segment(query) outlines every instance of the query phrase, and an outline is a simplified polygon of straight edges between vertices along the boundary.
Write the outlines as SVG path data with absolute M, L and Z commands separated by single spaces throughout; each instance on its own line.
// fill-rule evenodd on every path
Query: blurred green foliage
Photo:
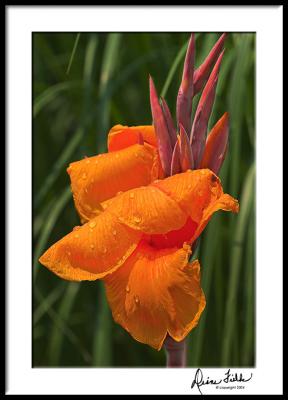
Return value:
M 153 76 L 158 92 L 164 94 L 171 110 L 175 110 L 176 96 L 180 82 L 185 52 L 189 33 L 33 33 L 33 287 L 33 366 L 140 366 L 165 366 L 164 350 L 158 352 L 133 340 L 128 333 L 114 322 L 107 304 L 101 281 L 74 283 L 63 281 L 38 264 L 38 259 L 44 250 L 71 230 L 79 221 L 73 203 L 66 169 L 70 162 L 105 151 L 108 130 L 115 124 L 136 125 L 151 123 L 148 86 L 149 73 Z M 210 128 L 226 110 L 230 113 L 230 136 L 229 151 L 220 175 L 225 191 L 240 199 L 240 212 L 237 216 L 219 212 L 214 216 L 202 237 L 197 252 L 202 268 L 202 285 L 208 302 L 198 325 L 189 335 L 188 366 L 253 366 L 255 361 L 255 162 L 255 35 L 248 33 L 231 33 L 226 40 L 226 49 L 220 72 L 216 101 L 210 123 Z M 219 35 L 215 33 L 198 33 L 196 37 L 196 67 L 202 62 Z M 199 99 L 199 95 L 194 99 L 193 110 Z

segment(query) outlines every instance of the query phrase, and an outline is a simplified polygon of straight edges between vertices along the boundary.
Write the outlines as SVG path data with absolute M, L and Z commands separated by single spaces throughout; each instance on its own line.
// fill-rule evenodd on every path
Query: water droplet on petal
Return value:
M 95 247 L 95 245 L 94 244 L 90 244 L 90 248 L 93 250 Z
M 89 227 L 92 229 L 96 226 L 96 222 L 94 221 L 93 221 L 89 223 Z
M 130 287 L 128 286 L 126 286 L 126 289 L 125 289 L 128 294 L 130 291 Z
M 87 178 L 87 174 L 85 173 L 82 174 L 82 179 L 86 179 Z
M 79 234 L 75 234 L 75 238 L 79 238 Z
M 134 218 L 134 222 L 138 224 L 139 223 L 141 222 L 141 218 L 139 216 L 135 216 Z
M 122 191 L 118 191 L 116 194 L 117 196 L 122 194 L 123 192 Z
M 103 253 L 106 254 L 107 253 L 107 249 L 105 248 L 103 248 Z
M 69 251 L 67 251 L 67 255 L 70 256 L 71 256 L 71 252 Z
M 115 237 L 117 233 L 115 229 L 113 232 L 112 232 Z
M 86 161 L 86 164 L 90 164 L 90 160 L 88 158 Z
M 134 192 L 130 193 L 129 197 L 132 199 L 134 198 L 134 193 L 132 193 Z
M 140 300 L 139 302 L 139 298 L 136 294 L 134 297 L 134 299 L 136 304 L 139 304 Z

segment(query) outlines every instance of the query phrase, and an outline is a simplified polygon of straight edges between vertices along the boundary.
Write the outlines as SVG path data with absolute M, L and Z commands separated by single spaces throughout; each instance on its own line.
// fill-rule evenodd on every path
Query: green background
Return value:
M 158 93 L 164 95 L 175 118 L 175 105 L 189 33 L 33 33 L 33 367 L 87 366 L 160 367 L 165 365 L 165 354 L 133 340 L 127 332 L 114 322 L 106 301 L 101 281 L 74 283 L 61 280 L 39 264 L 37 259 L 49 246 L 72 230 L 79 222 L 73 203 L 66 169 L 70 162 L 106 151 L 106 140 L 109 129 L 115 124 L 138 125 L 151 124 L 148 78 L 152 74 Z M 254 366 L 255 352 L 255 155 L 255 33 L 229 33 L 225 43 L 225 53 L 220 72 L 215 103 L 210 121 L 210 128 L 226 110 L 230 115 L 230 133 L 229 150 L 220 174 L 224 190 L 240 200 L 240 214 L 220 213 L 215 214 L 201 238 L 197 253 L 202 269 L 202 285 L 206 296 L 207 304 L 198 325 L 188 336 L 188 365 L 197 367 L 240 366 Z M 196 67 L 202 62 L 219 36 L 219 33 L 198 33 L 196 37 Z M 194 99 L 193 110 L 199 99 L 198 95 Z

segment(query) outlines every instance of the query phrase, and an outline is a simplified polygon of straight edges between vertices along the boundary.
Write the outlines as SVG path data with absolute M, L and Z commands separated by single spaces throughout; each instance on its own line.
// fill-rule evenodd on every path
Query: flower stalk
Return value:
M 187 354 L 186 356 L 187 351 L 186 340 L 184 339 L 183 341 L 177 342 L 172 338 L 168 335 L 167 336 L 165 340 L 164 345 L 166 353 L 166 367 L 186 367 L 186 366 Z

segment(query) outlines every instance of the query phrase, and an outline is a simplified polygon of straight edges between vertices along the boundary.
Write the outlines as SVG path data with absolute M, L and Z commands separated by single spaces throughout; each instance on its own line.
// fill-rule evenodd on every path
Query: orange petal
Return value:
M 174 340 L 179 341 L 183 340 L 192 329 L 197 326 L 200 317 L 205 307 L 206 303 L 204 292 L 201 288 L 200 277 L 200 263 L 196 260 L 186 265 L 179 275 L 179 284 L 173 286 L 169 289 L 175 308 L 175 316 L 171 321 L 168 328 L 168 333 Z
M 115 216 L 108 212 L 104 212 L 86 224 L 74 230 L 53 245 L 43 254 L 39 260 L 41 263 L 57 275 L 64 279 L 71 280 L 92 280 L 99 279 L 120 267 L 135 249 L 141 237 L 141 233 L 134 231 L 128 227 L 120 223 Z
M 197 239 L 204 229 L 212 216 L 216 211 L 220 210 L 227 211 L 231 211 L 234 213 L 238 213 L 239 211 L 239 205 L 238 201 L 228 194 L 222 194 L 222 195 L 206 207 L 203 211 L 202 217 L 196 230 L 192 237 L 192 239 L 188 242 L 191 243 L 193 242 Z
M 204 218 L 206 218 L 206 212 L 213 210 L 222 209 L 229 211 L 238 212 L 238 201 L 227 195 L 222 199 L 223 191 L 220 180 L 213 172 L 208 169 L 202 169 L 200 170 L 189 170 L 186 172 L 172 176 L 164 180 L 152 183 L 152 185 L 160 189 L 164 192 L 179 205 L 184 212 L 195 222 L 199 225 L 202 223 Z
M 131 256 L 120 269 L 105 278 L 106 293 L 115 321 L 120 324 L 137 340 L 160 350 L 168 331 L 177 340 L 187 334 L 197 322 L 205 304 L 204 297 L 200 287 L 198 264 L 187 265 L 190 252 L 190 246 L 185 246 L 180 249 L 167 249 L 157 250 L 142 242 Z M 184 305 L 185 300 L 190 302 Z
M 152 125 L 142 126 L 135 126 L 131 127 L 120 125 L 115 125 L 110 131 L 108 135 L 108 148 L 109 152 L 123 149 L 137 143 L 142 136 L 145 142 L 155 147 L 157 146 L 157 144 L 154 127 Z
M 106 204 L 109 211 L 118 217 L 120 221 L 130 227 L 148 234 L 166 233 L 172 230 L 180 229 L 186 222 L 187 216 L 175 201 L 162 191 L 153 186 L 148 186 L 130 190 L 116 197 Z
M 92 157 L 86 158 L 80 161 L 72 163 L 67 170 L 71 180 L 71 186 L 76 207 L 83 221 L 89 220 L 97 215 L 102 209 L 100 203 L 115 196 L 120 191 L 125 191 L 135 187 L 144 186 L 149 184 L 158 177 L 159 162 L 156 149 L 147 144 L 141 145 L 136 144 L 125 149 Z

